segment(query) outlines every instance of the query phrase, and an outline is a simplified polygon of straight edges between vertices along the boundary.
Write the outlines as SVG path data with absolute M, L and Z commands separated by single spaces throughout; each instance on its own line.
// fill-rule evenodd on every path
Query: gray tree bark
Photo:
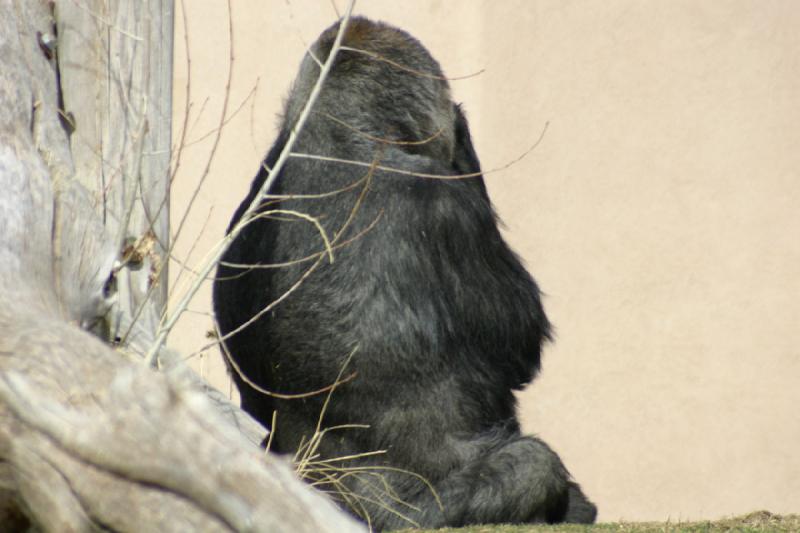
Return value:
M 85 0 L 50 3 L 40 0 L 0 0 L 0 530 L 109 531 L 361 531 L 361 527 L 297 478 L 288 463 L 264 455 L 259 445 L 265 430 L 184 366 L 179 356 L 165 349 L 160 353 L 161 373 L 141 363 L 141 355 L 148 350 L 165 296 L 163 279 L 168 243 L 169 152 L 172 3 Z

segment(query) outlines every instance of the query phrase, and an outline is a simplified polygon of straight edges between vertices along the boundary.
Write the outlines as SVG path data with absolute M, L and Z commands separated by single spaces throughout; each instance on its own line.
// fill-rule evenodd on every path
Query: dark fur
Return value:
M 315 194 L 345 189 L 366 176 L 356 187 L 322 198 L 281 200 L 262 209 L 296 210 L 317 217 L 334 243 L 335 263 L 326 258 L 286 300 L 226 342 L 229 351 L 247 377 L 270 390 L 294 395 L 331 386 L 351 353 L 344 375 L 357 375 L 332 393 L 322 427 L 362 423 L 370 428 L 337 429 L 326 434 L 318 451 L 325 460 L 381 449 L 386 454 L 340 463 L 344 466 L 386 466 L 345 480 L 346 489 L 363 498 L 351 511 L 361 514 L 366 511 L 377 530 L 410 526 L 389 508 L 426 527 L 497 522 L 593 522 L 596 511 L 571 478 L 557 455 L 541 439 L 520 435 L 513 392 L 528 384 L 539 369 L 541 346 L 550 333 L 536 284 L 502 238 L 482 177 L 446 180 L 417 177 L 339 163 L 293 158 L 288 161 L 270 194 Z M 411 68 L 415 73 L 363 53 L 342 50 L 293 151 L 377 163 L 383 167 L 446 176 L 481 172 L 464 115 L 452 101 L 438 64 L 418 41 L 394 27 L 360 18 L 351 20 L 344 43 Z M 254 220 L 236 239 L 225 256 L 214 287 L 214 308 L 223 335 L 245 322 L 286 291 L 316 261 L 324 245 L 315 226 L 288 214 Z M 268 427 L 277 409 L 273 451 L 291 453 L 314 432 L 327 394 L 284 401 L 254 391 L 234 373 L 244 408 Z M 288 100 L 280 135 L 265 159 L 266 167 L 274 165 L 320 69 L 307 55 Z M 325 31 L 312 49 L 322 62 L 327 56 L 337 31 L 337 25 Z M 268 175 L 262 167 L 230 226 L 237 223 Z M 279 264 L 309 256 L 313 259 L 288 267 L 244 269 L 230 264 Z M 429 488 L 415 476 L 394 469 L 416 472 L 428 480 L 441 500 L 441 509 Z M 396 502 L 386 493 L 385 481 L 408 506 Z M 419 141 L 435 135 L 427 144 L 403 144 L 382 141 Z

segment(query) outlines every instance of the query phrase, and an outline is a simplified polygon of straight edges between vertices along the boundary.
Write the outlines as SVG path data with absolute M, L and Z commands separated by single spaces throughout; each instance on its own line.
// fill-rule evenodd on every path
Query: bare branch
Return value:
M 269 191 L 288 157 L 297 138 L 310 113 L 338 53 L 344 34 L 355 4 L 355 0 L 351 0 L 341 21 L 338 33 L 327 59 L 304 107 L 288 138 L 286 145 L 264 183 L 248 209 L 243 213 L 242 220 L 248 219 L 259 207 L 265 194 Z M 160 329 L 154 344 L 145 359 L 146 364 L 153 365 L 160 348 L 182 312 L 199 289 L 205 278 L 216 265 L 231 243 L 241 230 L 241 224 L 237 224 L 226 237 L 214 255 L 199 269 L 200 273 L 188 291 L 176 306 L 175 310 Z

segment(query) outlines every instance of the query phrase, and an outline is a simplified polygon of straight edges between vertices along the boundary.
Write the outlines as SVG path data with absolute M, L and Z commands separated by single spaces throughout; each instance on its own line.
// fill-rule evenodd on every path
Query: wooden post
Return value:
M 169 238 L 169 193 L 170 177 L 173 23 L 174 6 L 172 1 L 85 0 L 57 0 L 55 13 L 58 29 L 58 61 L 64 110 L 74 129 L 70 139 L 76 179 L 94 193 L 93 204 L 129 266 L 121 270 L 118 279 L 120 313 L 133 316 L 150 331 L 154 331 L 166 303 Z

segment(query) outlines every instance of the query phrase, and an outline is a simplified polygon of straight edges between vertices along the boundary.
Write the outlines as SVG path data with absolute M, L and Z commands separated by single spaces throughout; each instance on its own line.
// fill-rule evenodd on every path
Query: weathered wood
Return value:
M 173 2 L 133 2 L 114 0 L 58 0 L 55 11 L 58 29 L 58 61 L 64 106 L 75 126 L 71 139 L 71 149 L 76 169 L 76 179 L 95 194 L 92 201 L 118 246 L 136 246 L 136 257 L 129 263 L 136 268 L 121 270 L 117 279 L 120 311 L 127 315 L 139 314 L 137 321 L 149 329 L 155 328 L 166 302 L 166 260 L 169 241 L 169 181 L 171 127 Z
M 146 158 L 149 127 L 143 128 L 145 92 L 131 91 L 125 106 L 131 113 L 110 124 L 112 114 L 99 112 L 99 103 L 110 105 L 99 92 L 104 76 L 100 70 L 116 63 L 91 62 L 98 52 L 92 29 L 105 28 L 110 43 L 117 39 L 106 15 L 113 12 L 115 22 L 126 18 L 99 2 L 59 3 L 59 8 L 74 7 L 72 23 L 61 24 L 61 67 L 82 71 L 96 81 L 72 84 L 63 97 L 67 112 L 82 99 L 90 101 L 91 121 L 78 111 L 70 139 L 59 116 L 59 88 L 54 60 L 47 57 L 53 22 L 48 1 L 0 1 L 0 337 L 0 531 L 24 530 L 28 523 L 44 531 L 83 531 L 92 529 L 140 531 L 361 531 L 361 527 L 297 478 L 288 463 L 263 454 L 257 443 L 264 431 L 244 413 L 219 397 L 210 401 L 206 387 L 170 352 L 163 353 L 164 372 L 154 372 L 137 359 L 152 341 L 152 325 L 131 316 L 150 282 L 133 276 L 131 304 L 119 308 L 119 326 L 132 329 L 124 345 L 114 350 L 83 329 L 105 315 L 114 300 L 108 282 L 118 260 L 120 229 L 126 205 L 161 201 L 158 191 L 141 203 L 131 181 L 138 187 L 145 167 L 127 159 L 131 150 Z M 128 17 L 146 17 L 148 11 L 126 6 Z M 113 190 L 113 169 L 122 169 L 115 178 L 125 191 Z M 138 6 L 157 7 L 158 2 L 128 2 Z M 142 231 L 142 218 L 128 228 Z M 99 140 L 99 144 L 82 143 L 87 139 Z
M 94 522 L 116 530 L 178 531 L 346 531 L 358 528 L 329 502 L 300 482 L 284 461 L 266 459 L 261 449 L 243 439 L 237 427 L 214 411 L 206 396 L 181 380 L 153 371 L 138 363 L 127 363 L 95 338 L 63 321 L 39 313 L 7 315 L 7 306 L 0 311 L 0 353 L 16 355 L 4 356 L 0 380 L 0 448 L 4 460 L 13 465 L 12 479 L 33 520 L 49 531 L 73 531 Z

